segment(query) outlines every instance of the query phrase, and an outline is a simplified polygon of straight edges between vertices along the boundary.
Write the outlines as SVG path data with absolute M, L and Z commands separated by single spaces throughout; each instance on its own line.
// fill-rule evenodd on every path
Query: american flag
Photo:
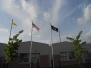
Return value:
M 37 29 L 39 32 L 39 27 L 37 27 L 32 21 L 32 27 Z

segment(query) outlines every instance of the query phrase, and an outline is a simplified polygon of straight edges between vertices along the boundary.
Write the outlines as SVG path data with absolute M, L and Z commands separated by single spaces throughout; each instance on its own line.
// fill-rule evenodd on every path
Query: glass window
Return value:
M 69 53 L 69 59 L 72 60 L 70 59 L 75 59 L 74 52 L 72 51 L 70 52 Z
M 20 62 L 28 62 L 29 60 L 29 54 L 27 53 L 20 53 L 20 60 L 21 58 Z
M 83 54 L 84 58 L 87 59 L 88 57 L 88 51 L 84 51 Z
M 40 53 L 32 53 L 32 61 L 33 63 L 37 63 L 38 62 L 40 57 Z
M 60 52 L 60 60 L 63 61 L 67 61 L 67 53 L 65 52 Z

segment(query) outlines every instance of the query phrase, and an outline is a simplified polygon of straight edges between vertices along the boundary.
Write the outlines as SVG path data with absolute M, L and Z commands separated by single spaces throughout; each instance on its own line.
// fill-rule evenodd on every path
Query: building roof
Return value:
M 71 42 L 61 42 L 53 44 L 53 45 L 54 54 L 59 54 L 59 52 L 66 52 L 71 51 L 72 46 L 73 48 L 73 43 Z M 87 51 L 91 52 L 91 44 L 89 43 L 86 44 L 81 46 L 84 46 L 82 47 L 86 49 L 84 50 L 89 50 Z
M 42 55 L 51 55 L 52 51 L 51 53 L 52 49 L 51 51 L 51 46 L 49 46 L 48 44 L 36 42 L 32 42 L 32 53 L 36 52 L 41 54 Z M 66 52 L 70 51 L 73 46 L 74 45 L 70 42 L 58 42 L 60 43 L 55 43 L 52 45 L 53 47 L 53 53 L 55 54 L 59 54 L 59 52 Z M 19 47 L 18 50 L 19 53 L 30 53 L 31 41 L 25 41 L 27 42 L 22 42 Z M 5 44 L 1 43 L 0 44 L 0 55 L 5 55 L 5 51 L 4 53 L 5 48 Z M 83 49 L 84 48 L 90 52 L 91 52 L 91 44 L 90 43 L 88 44 L 83 45 Z
M 54 54 L 59 54 L 59 52 L 63 52 L 70 51 L 71 48 L 73 44 L 70 42 L 61 42 L 53 44 L 53 48 Z
M 45 54 L 50 54 L 50 50 L 51 50 L 50 46 L 47 44 L 36 42 L 32 42 L 32 54 L 34 52 L 38 52 L 43 55 L 43 54 L 47 55 Z M 31 41 L 26 41 L 28 42 L 22 42 L 20 45 L 18 52 L 21 53 L 30 53 Z

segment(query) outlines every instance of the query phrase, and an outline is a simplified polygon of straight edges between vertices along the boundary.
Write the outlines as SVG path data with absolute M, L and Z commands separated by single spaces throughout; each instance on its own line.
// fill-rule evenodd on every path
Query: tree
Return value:
M 74 55 L 77 61 L 78 59 L 79 63 L 79 64 L 81 68 L 81 58 L 84 50 L 85 49 L 81 46 L 87 43 L 85 42 L 81 42 L 80 35 L 81 37 L 82 31 L 80 31 L 78 35 L 77 35 L 75 39 L 73 38 L 67 37 L 67 39 L 71 41 L 73 44 L 74 45 L 72 49 L 74 53 Z
M 9 62 L 14 60 L 14 58 L 18 57 L 18 51 L 17 53 L 18 47 L 19 47 L 21 42 L 23 41 L 19 39 L 16 38 L 24 31 L 22 30 L 20 31 L 14 36 L 12 37 L 14 38 L 9 38 L 9 41 L 7 45 L 6 43 L 6 47 L 5 52 L 7 60 L 6 60 L 8 64 Z

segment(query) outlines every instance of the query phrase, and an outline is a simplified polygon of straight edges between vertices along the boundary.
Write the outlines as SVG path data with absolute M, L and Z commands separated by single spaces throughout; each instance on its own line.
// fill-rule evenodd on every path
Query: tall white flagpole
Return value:
M 52 51 L 51 60 L 51 64 L 52 68 L 54 68 L 54 61 L 53 52 L 53 48 L 52 43 L 53 45 L 52 36 L 52 27 L 51 29 L 51 47 Z M 51 23 L 50 21 L 50 25 L 51 27 Z
M 30 51 L 30 68 L 31 68 L 31 64 L 32 56 L 32 36 L 33 26 L 31 26 L 31 40 Z M 32 23 L 33 25 L 33 20 Z
M 61 43 L 60 31 L 59 29 L 59 39 Z
M 10 31 L 9 40 L 10 41 L 12 29 L 12 25 L 13 19 L 12 19 Z

